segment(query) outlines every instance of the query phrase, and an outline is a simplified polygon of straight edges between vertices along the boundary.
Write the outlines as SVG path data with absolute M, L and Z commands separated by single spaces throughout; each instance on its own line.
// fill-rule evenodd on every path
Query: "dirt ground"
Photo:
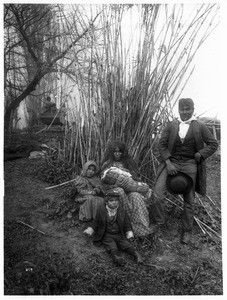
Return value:
M 4 295 L 11 295 L 219 295 L 223 295 L 222 270 L 222 249 L 221 240 L 214 234 L 204 234 L 196 223 L 193 230 L 193 238 L 189 245 L 180 244 L 180 229 L 181 211 L 168 203 L 167 225 L 160 233 L 145 239 L 136 239 L 132 242 L 145 258 L 143 265 L 137 265 L 135 261 L 126 254 L 122 254 L 126 262 L 124 267 L 116 267 L 103 247 L 98 248 L 93 245 L 90 238 L 83 235 L 83 231 L 89 224 L 79 222 L 76 208 L 73 215 L 60 216 L 56 213 L 64 197 L 63 188 L 61 187 L 45 190 L 50 185 L 44 182 L 37 176 L 36 171 L 40 161 L 36 159 L 24 158 L 5 162 L 4 169 L 5 190 L 4 205 Z M 220 215 L 221 203 L 220 180 L 220 155 L 214 155 L 208 162 L 208 194 L 212 201 L 206 200 L 207 213 L 198 212 L 204 222 L 208 219 L 206 214 L 212 213 L 212 220 L 208 225 L 220 234 L 221 222 Z M 201 209 L 198 203 L 197 210 Z

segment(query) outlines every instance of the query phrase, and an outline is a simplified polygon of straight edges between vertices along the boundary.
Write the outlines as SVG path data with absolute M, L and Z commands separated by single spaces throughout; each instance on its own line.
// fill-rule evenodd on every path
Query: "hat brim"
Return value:
M 193 182 L 192 178 L 188 175 L 182 172 L 179 172 L 175 175 L 169 175 L 167 176 L 166 185 L 169 192 L 173 194 L 186 194 L 190 191 L 193 186 Z
M 110 189 L 112 190 L 107 191 L 105 195 L 107 197 L 120 197 L 119 192 L 116 190 L 114 189 Z

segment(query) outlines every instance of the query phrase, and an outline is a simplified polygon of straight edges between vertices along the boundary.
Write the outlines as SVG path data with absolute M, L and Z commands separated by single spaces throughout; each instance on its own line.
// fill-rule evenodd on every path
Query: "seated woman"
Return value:
M 100 175 L 106 190 L 112 189 L 117 190 L 120 195 L 120 199 L 122 202 L 130 219 L 135 237 L 144 236 L 151 233 L 149 226 L 149 214 L 145 202 L 151 195 L 151 191 L 146 183 L 142 183 L 139 178 L 139 171 L 135 162 L 129 154 L 127 148 L 125 144 L 118 141 L 112 141 L 107 147 L 104 157 L 102 165 L 100 171 Z M 113 172 L 114 169 L 119 169 L 118 172 Z
M 77 190 L 78 194 L 75 198 L 76 202 L 80 203 L 79 216 L 79 220 L 84 221 L 89 221 L 93 220 L 96 214 L 97 209 L 101 203 L 105 200 L 101 197 L 106 193 L 100 178 L 97 174 L 98 168 L 94 161 L 89 161 L 84 164 L 80 177 L 78 175 L 75 181 L 75 186 Z

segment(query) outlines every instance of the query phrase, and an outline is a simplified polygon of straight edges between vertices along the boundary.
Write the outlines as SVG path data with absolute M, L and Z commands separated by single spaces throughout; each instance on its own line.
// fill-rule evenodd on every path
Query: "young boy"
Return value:
M 135 257 L 138 263 L 142 263 L 143 259 L 140 253 L 134 249 L 134 248 L 128 240 L 130 238 L 134 237 L 129 219 L 123 207 L 119 203 L 119 196 L 115 190 L 111 190 L 106 194 L 105 199 L 105 203 L 102 204 L 97 212 L 96 217 L 91 226 L 86 229 L 84 233 L 90 236 L 94 234 L 94 244 L 98 246 L 98 245 L 103 244 L 110 253 L 113 258 L 114 262 L 120 265 L 124 265 L 124 260 L 119 254 L 118 247 L 124 251 Z

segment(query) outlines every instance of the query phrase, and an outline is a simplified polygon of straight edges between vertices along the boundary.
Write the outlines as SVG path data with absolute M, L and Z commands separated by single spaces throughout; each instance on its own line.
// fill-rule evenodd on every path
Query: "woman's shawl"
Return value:
M 75 181 L 75 185 L 79 193 L 82 190 L 92 190 L 96 187 L 100 188 L 101 191 L 105 190 L 104 189 L 102 183 L 101 178 L 96 174 L 90 178 L 86 177 L 86 172 L 89 167 L 89 166 L 94 165 L 96 168 L 96 172 L 98 169 L 97 164 L 93 161 L 89 161 L 85 163 L 81 172 L 81 175 L 77 177 Z

